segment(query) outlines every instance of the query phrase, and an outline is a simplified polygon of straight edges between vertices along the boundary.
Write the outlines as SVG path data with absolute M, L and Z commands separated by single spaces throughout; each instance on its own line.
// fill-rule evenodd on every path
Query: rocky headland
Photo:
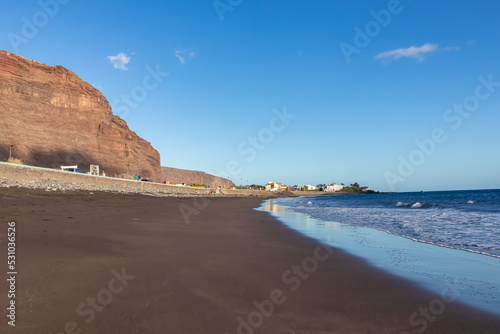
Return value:
M 191 184 L 196 183 L 201 185 L 212 186 L 234 187 L 235 185 L 232 181 L 219 177 L 200 171 L 187 170 L 168 167 L 161 167 L 163 180 L 164 180 L 173 184 Z

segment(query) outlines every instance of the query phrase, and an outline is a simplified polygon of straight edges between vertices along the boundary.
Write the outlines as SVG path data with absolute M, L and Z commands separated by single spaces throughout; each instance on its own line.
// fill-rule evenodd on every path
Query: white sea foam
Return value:
M 444 208 L 439 205 L 414 201 L 405 201 L 393 202 L 392 207 L 375 206 L 346 207 L 344 203 L 334 202 L 324 202 L 318 203 L 317 200 L 287 198 L 274 201 L 289 206 L 291 210 L 303 213 L 311 217 L 326 221 L 341 222 L 357 226 L 373 228 L 422 242 L 484 254 L 500 258 L 500 237 L 498 237 L 500 228 L 500 213 L 496 213 L 476 211 L 466 211 L 453 208 Z M 466 204 L 468 200 L 463 200 L 462 204 L 468 208 L 473 206 Z
M 411 206 L 412 209 L 421 208 L 423 205 L 421 203 L 417 202 L 412 205 Z
M 499 276 L 500 246 L 497 232 L 500 226 L 500 214 L 464 211 L 434 206 L 419 210 L 402 209 L 394 208 L 394 201 L 383 208 L 380 204 L 376 207 L 357 202 L 354 207 L 348 207 L 334 203 L 319 206 L 316 200 L 311 200 L 314 205 L 308 205 L 307 200 L 279 199 L 268 201 L 277 204 L 286 204 L 286 209 L 273 208 L 272 204 L 266 210 L 278 217 L 287 225 L 311 237 L 366 259 L 375 266 L 415 281 L 424 288 L 438 293 L 442 292 L 443 284 L 452 284 L 460 287 L 459 301 L 493 312 L 500 314 L 500 281 Z M 469 252 L 461 252 L 450 248 L 458 248 Z M 481 258 L 482 254 L 491 256 Z M 467 206 L 465 200 L 461 204 Z M 439 250 L 435 247 L 445 247 Z

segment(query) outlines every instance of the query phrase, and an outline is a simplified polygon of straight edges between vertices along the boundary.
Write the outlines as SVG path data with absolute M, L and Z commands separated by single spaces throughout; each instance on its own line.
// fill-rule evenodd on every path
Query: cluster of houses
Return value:
M 266 184 L 265 189 L 267 191 L 275 192 L 284 191 L 319 191 L 332 193 L 341 191 L 344 189 L 344 185 L 342 184 L 331 183 L 330 185 L 320 185 L 316 186 L 310 185 L 303 185 L 297 184 L 299 185 L 289 186 L 285 185 L 278 182 L 271 181 Z M 355 192 L 368 193 L 373 191 L 368 187 L 360 187 L 356 182 L 353 186 L 352 184 L 351 187 L 355 188 Z
M 330 184 L 325 187 L 319 188 L 317 186 L 309 185 L 303 185 L 297 184 L 299 185 L 290 186 L 284 185 L 278 182 L 271 181 L 266 184 L 265 189 L 267 191 L 275 192 L 278 191 L 287 191 L 285 190 L 294 191 L 306 190 L 313 191 L 336 192 L 341 191 L 345 186 L 334 183 Z
M 311 185 L 305 185 L 297 184 L 292 186 L 288 186 L 284 184 L 273 181 L 269 181 L 264 187 L 255 185 L 249 186 L 248 184 L 245 188 L 250 189 L 258 190 L 263 189 L 266 191 L 274 192 L 293 191 L 316 191 L 332 193 L 339 192 L 345 189 L 343 184 L 337 184 L 334 182 L 329 185 L 324 184 L 315 186 Z M 227 189 L 237 189 L 236 187 L 218 186 L 202 186 L 208 190 L 220 188 L 220 190 Z M 356 189 L 358 189 L 357 192 L 371 192 L 371 189 L 368 187 L 359 187 L 359 184 Z M 174 184 L 177 186 L 191 186 L 182 182 L 181 184 Z M 167 181 L 166 184 L 170 184 L 172 183 Z

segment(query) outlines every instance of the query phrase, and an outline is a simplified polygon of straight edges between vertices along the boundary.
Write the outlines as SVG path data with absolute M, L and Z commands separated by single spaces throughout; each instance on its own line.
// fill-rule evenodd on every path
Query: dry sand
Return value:
M 439 315 L 421 313 L 431 305 L 436 308 L 442 298 L 419 290 L 407 282 L 374 269 L 361 260 L 333 248 L 331 253 L 316 242 L 290 230 L 266 213 L 254 210 L 263 200 L 254 198 L 212 198 L 208 200 L 185 198 L 165 198 L 97 193 L 52 194 L 30 190 L 0 189 L 1 212 L 0 237 L 2 278 L 6 272 L 6 237 L 8 220 L 17 223 L 17 277 L 16 288 L 17 316 L 15 328 L 7 325 L 7 286 L 5 278 L 0 284 L 0 302 L 4 315 L 0 325 L 0 333 L 187 333 L 222 333 L 318 333 L 500 333 L 500 319 L 454 303 L 446 304 Z M 190 215 L 188 224 L 180 211 Z

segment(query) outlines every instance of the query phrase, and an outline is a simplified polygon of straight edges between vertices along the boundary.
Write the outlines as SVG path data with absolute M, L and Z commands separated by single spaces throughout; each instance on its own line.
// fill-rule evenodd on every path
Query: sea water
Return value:
M 422 287 L 439 294 L 445 291 L 456 291 L 456 300 L 500 315 L 500 190 L 479 190 L 475 191 L 456 191 L 382 194 L 337 195 L 312 197 L 282 198 L 267 201 L 261 209 L 270 212 L 288 226 L 304 234 L 363 258 L 376 267 L 410 280 Z

